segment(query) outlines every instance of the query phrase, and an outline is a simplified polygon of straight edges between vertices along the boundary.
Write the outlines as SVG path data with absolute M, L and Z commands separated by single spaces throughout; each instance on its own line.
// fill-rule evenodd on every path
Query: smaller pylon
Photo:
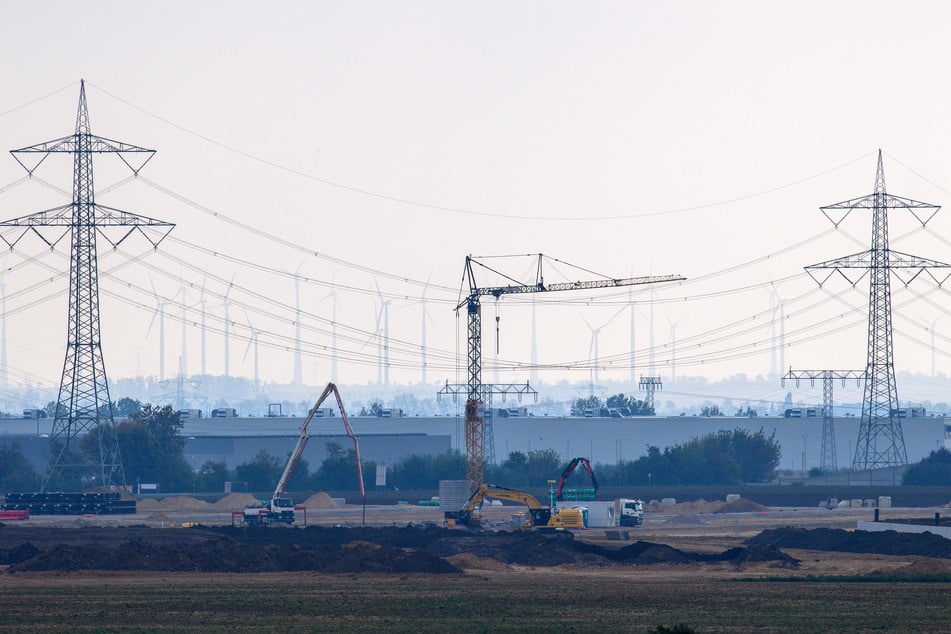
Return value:
M 660 376 L 644 376 L 642 375 L 639 382 L 639 389 L 644 390 L 646 393 L 645 401 L 651 415 L 655 415 L 654 396 L 655 390 L 662 389 L 662 381 Z
M 800 380 L 806 379 L 810 381 L 810 385 L 814 386 L 816 380 L 820 378 L 823 382 L 823 400 L 822 411 L 823 417 L 822 440 L 820 454 L 820 468 L 826 473 L 832 473 L 838 470 L 837 465 L 833 416 L 833 379 L 840 379 L 844 387 L 846 380 L 855 379 L 857 387 L 861 386 L 862 382 L 866 377 L 865 371 L 857 370 L 805 370 L 795 371 L 790 369 L 788 373 L 780 379 L 783 387 L 787 379 L 795 380 L 798 388 Z

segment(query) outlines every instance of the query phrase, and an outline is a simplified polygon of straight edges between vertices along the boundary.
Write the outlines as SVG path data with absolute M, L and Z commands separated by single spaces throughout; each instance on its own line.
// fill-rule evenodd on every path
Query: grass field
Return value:
M 653 632 L 660 626 L 686 625 L 698 632 L 947 632 L 951 621 L 950 583 L 789 580 L 758 578 L 725 579 L 675 566 L 668 569 L 537 569 L 469 572 L 458 575 L 324 575 L 307 573 L 242 575 L 111 573 L 40 573 L 0 575 L 0 632 L 72 631 L 76 632 L 233 631 L 282 632 L 297 631 L 364 632 Z

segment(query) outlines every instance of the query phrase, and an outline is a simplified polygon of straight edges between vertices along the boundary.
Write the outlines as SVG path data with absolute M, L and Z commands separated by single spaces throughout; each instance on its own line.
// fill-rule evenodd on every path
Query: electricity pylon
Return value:
M 650 415 L 655 415 L 655 391 L 662 388 L 662 380 L 660 376 L 643 376 L 642 374 L 638 385 L 639 389 L 646 391 L 645 402 Z
M 821 287 L 836 271 L 854 286 L 868 273 L 870 283 L 868 315 L 868 347 L 862 415 L 858 439 L 852 461 L 852 470 L 864 470 L 907 464 L 907 456 L 898 411 L 899 407 L 893 357 L 893 333 L 890 282 L 892 272 L 906 285 L 921 275 L 927 275 L 940 286 L 951 276 L 951 265 L 890 250 L 888 238 L 888 211 L 892 209 L 908 209 L 924 227 L 941 207 L 886 193 L 881 150 L 879 150 L 874 190 L 872 194 L 822 207 L 822 212 L 837 227 L 853 209 L 868 209 L 872 211 L 872 237 L 870 250 L 804 267 Z M 851 278 L 845 272 L 851 269 L 861 270 L 857 277 Z M 836 221 L 828 214 L 838 210 L 844 214 Z
M 134 232 L 142 234 L 156 248 L 175 225 L 95 203 L 92 154 L 116 153 L 136 176 L 156 151 L 96 136 L 91 133 L 84 84 L 81 80 L 75 131 L 72 135 L 10 151 L 30 177 L 51 153 L 68 153 L 73 155 L 72 203 L 0 223 L 0 229 L 13 234 L 13 238 L 1 237 L 11 249 L 28 233 L 35 233 L 52 248 L 69 232 L 71 244 L 67 347 L 50 440 L 50 463 L 42 489 L 124 484 L 124 476 L 101 345 L 97 250 L 96 239 L 99 234 L 115 249 Z M 80 452 L 79 435 L 93 433 L 98 447 L 87 447 Z M 50 240 L 39 230 L 44 227 L 57 228 L 58 236 Z M 108 229 L 116 227 L 124 227 L 113 239 Z M 141 162 L 132 158 L 145 155 Z M 29 166 L 23 162 L 30 155 Z M 98 452 L 98 459 L 88 455 Z
M 816 379 L 821 379 L 823 383 L 823 396 L 822 413 L 823 417 L 822 438 L 820 453 L 820 468 L 826 473 L 832 473 L 837 471 L 837 465 L 833 416 L 833 379 L 840 379 L 844 387 L 846 379 L 856 379 L 857 386 L 865 377 L 865 372 L 856 370 L 801 370 L 795 371 L 790 369 L 788 373 L 781 378 L 781 383 L 784 387 L 787 379 L 795 380 L 798 388 L 800 380 L 806 379 L 810 381 L 810 385 L 814 386 Z

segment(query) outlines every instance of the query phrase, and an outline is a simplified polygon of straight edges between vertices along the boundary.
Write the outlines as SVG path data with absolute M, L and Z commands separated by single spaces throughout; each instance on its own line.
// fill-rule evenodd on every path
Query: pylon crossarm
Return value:
M 872 194 L 820 207 L 820 211 L 862 209 L 872 209 L 877 206 L 892 209 L 906 208 L 911 209 L 930 209 L 939 210 L 940 206 L 886 193 L 887 194 Z
M 946 263 L 935 260 L 907 254 L 889 249 L 889 269 L 902 268 L 918 269 L 923 268 L 939 268 L 951 270 L 951 264 Z
M 12 219 L 0 221 L 0 227 L 46 226 L 72 226 L 72 216 L 73 206 L 71 202 L 69 204 L 64 205 L 33 213 L 28 215 Z

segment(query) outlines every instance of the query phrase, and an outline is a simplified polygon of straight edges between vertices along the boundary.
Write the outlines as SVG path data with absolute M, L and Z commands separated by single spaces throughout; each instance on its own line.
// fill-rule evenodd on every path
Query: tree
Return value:
M 179 434 L 183 424 L 178 415 L 169 405 L 160 407 L 149 404 L 143 407 L 126 421 L 116 425 L 115 431 L 127 483 L 157 483 L 161 491 L 191 491 L 193 482 L 193 472 L 184 457 L 185 439 Z M 101 425 L 83 436 L 79 443 L 79 449 L 89 462 L 94 463 L 100 459 L 99 436 L 110 432 L 107 427 Z
M 359 416 L 369 416 L 378 417 L 382 415 L 383 408 L 382 404 L 378 401 L 373 401 L 369 407 L 364 406 L 360 408 Z
M 231 473 L 225 462 L 219 461 L 206 461 L 195 475 L 195 490 L 201 492 L 223 492 L 225 483 L 231 479 Z
M 738 484 L 748 482 L 763 482 L 772 480 L 775 470 L 779 463 L 780 447 L 773 434 L 767 438 L 761 430 L 753 435 L 742 429 L 731 431 L 722 430 L 663 450 L 653 446 L 649 447 L 647 455 L 619 468 L 616 479 L 622 479 L 629 484 L 645 485 L 650 483 L 668 485 Z
M 439 480 L 461 479 L 465 478 L 465 460 L 458 450 L 450 450 L 441 454 L 435 455 L 412 455 L 388 468 L 388 482 L 399 489 L 433 489 L 438 488 Z
M 124 397 L 113 403 L 113 412 L 115 416 L 126 417 L 134 415 L 138 413 L 142 410 L 142 403 L 138 400 L 127 397 Z
M 586 398 L 578 398 L 572 406 L 571 415 L 578 416 L 583 415 L 586 409 L 594 409 L 595 411 L 599 411 L 602 403 L 600 397 L 593 395 Z
M 932 452 L 924 459 L 910 467 L 905 473 L 902 479 L 902 485 L 946 486 L 951 484 L 951 452 L 943 448 Z
M 246 483 L 249 491 L 273 491 L 279 480 L 285 465 L 276 457 L 262 449 L 252 461 L 235 466 L 236 479 Z
M 552 449 L 530 451 L 526 454 L 518 451 L 510 453 L 509 457 L 498 467 L 490 466 L 486 470 L 489 477 L 497 484 L 508 487 L 520 487 L 544 485 L 550 479 L 558 477 L 563 469 L 560 456 Z
M 39 489 L 41 477 L 33 468 L 22 453 L 18 443 L 13 443 L 9 445 L 0 444 L 0 492 L 20 492 L 35 491 Z
M 632 396 L 628 397 L 622 393 L 607 398 L 606 407 L 616 409 L 624 416 L 646 416 L 655 414 L 653 408 L 649 407 L 647 403 Z
M 359 489 L 355 450 L 351 449 L 345 451 L 339 443 L 328 442 L 326 446 L 328 456 L 310 479 L 311 489 L 318 490 L 352 491 Z M 375 463 L 366 463 L 362 466 L 362 474 L 366 483 L 369 472 L 375 471 Z

